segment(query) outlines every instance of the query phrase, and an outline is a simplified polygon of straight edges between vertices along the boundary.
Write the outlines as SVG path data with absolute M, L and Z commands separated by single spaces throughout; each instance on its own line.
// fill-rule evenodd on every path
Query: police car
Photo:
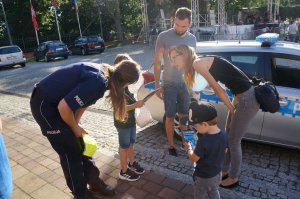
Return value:
M 271 33 L 259 37 L 254 41 L 219 41 L 201 42 L 197 43 L 196 53 L 200 55 L 218 55 L 224 57 L 245 72 L 249 77 L 256 76 L 262 77 L 266 80 L 271 81 L 275 84 L 280 96 L 280 108 L 277 112 L 273 114 L 266 112 L 260 110 L 252 121 L 245 136 L 245 139 L 300 149 L 300 45 L 296 43 L 277 41 L 277 36 Z M 218 110 L 219 122 L 220 128 L 225 126 L 227 110 L 223 103 L 214 93 L 212 89 L 206 88 L 199 93 L 200 100 L 208 101 L 214 104 Z M 155 96 L 146 102 L 146 106 L 150 111 L 154 119 L 160 122 L 164 122 L 164 106 L 163 101 Z M 141 99 L 156 88 L 153 81 L 145 84 L 138 89 L 138 99 Z M 148 71 L 146 79 L 150 79 Z M 229 96 L 231 96 L 230 92 L 228 91 Z

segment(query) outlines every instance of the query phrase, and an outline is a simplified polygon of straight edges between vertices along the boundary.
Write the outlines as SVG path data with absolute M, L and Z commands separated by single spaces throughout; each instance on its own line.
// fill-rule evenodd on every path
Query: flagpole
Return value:
M 35 31 L 37 42 L 38 46 L 39 45 L 39 41 L 37 31 L 34 27 Z
M 38 46 L 39 44 L 39 40 L 37 32 L 35 25 L 34 27 L 37 41 Z M 31 11 L 33 8 L 31 0 L 30 1 Z M 31 13 L 32 15 L 32 10 Z
M 80 37 L 82 37 L 82 34 L 80 24 L 79 18 L 78 9 L 76 9 L 76 12 L 78 24 L 79 27 Z
M 56 7 L 54 8 L 55 10 L 55 15 L 57 27 L 59 38 L 60 42 L 61 40 L 61 36 L 60 32 L 59 23 L 57 17 Z

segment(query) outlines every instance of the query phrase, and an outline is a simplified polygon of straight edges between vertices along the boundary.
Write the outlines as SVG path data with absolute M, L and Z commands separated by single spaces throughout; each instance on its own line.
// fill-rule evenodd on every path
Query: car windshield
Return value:
M 86 42 L 87 40 L 87 38 L 85 37 L 83 37 L 78 39 L 74 42 Z
M 12 53 L 21 52 L 21 50 L 17 47 L 11 46 L 13 47 L 8 47 L 0 49 L 0 54 L 8 54 Z
M 91 42 L 97 42 L 102 40 L 98 37 L 90 37 L 89 40 Z
M 51 47 L 61 47 L 66 45 L 63 43 L 56 42 L 54 43 L 50 43 L 48 44 L 50 48 Z

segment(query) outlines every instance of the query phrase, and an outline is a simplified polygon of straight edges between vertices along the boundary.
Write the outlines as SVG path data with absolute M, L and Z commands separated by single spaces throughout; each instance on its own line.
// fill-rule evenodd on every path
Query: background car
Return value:
M 275 84 L 280 96 L 280 108 L 277 112 L 273 114 L 266 112 L 260 110 L 252 121 L 245 136 L 246 139 L 300 149 L 300 58 L 300 45 L 295 43 L 283 42 L 277 42 L 272 45 L 267 45 L 254 41 L 215 41 L 211 42 L 198 42 L 196 51 L 198 55 L 216 55 L 224 57 L 245 72 L 249 77 L 256 76 L 262 77 L 266 80 L 271 81 Z M 227 109 L 221 100 L 215 94 L 212 89 L 206 88 L 200 92 L 198 99 L 211 102 L 216 106 L 220 120 L 219 125 L 224 130 L 227 112 Z M 150 111 L 154 119 L 161 122 L 164 122 L 164 108 L 163 101 L 155 96 L 146 102 L 146 106 Z M 141 99 L 156 88 L 154 82 L 143 84 L 138 91 L 138 99 Z M 146 79 L 150 79 L 148 70 Z M 231 96 L 231 93 L 227 89 L 227 93 Z M 175 128 L 175 133 L 179 130 Z
M 74 45 L 72 45 L 69 47 L 73 54 L 77 54 L 86 55 L 90 53 L 91 52 L 97 52 L 101 53 L 104 52 L 105 48 L 104 40 L 101 37 L 97 36 L 84 36 L 82 37 L 78 37 L 80 38 L 76 39 Z
M 0 47 L 0 67 L 5 67 L 17 65 L 22 65 L 20 66 L 25 67 L 26 63 L 26 59 L 22 51 L 18 46 L 14 45 L 10 46 L 4 46 Z
M 50 60 L 55 58 L 62 57 L 67 60 L 70 53 L 68 49 L 67 45 L 60 41 L 48 41 L 46 42 L 40 43 L 38 47 L 36 48 L 34 52 L 34 56 L 36 61 L 43 60 L 46 62 L 50 61 Z

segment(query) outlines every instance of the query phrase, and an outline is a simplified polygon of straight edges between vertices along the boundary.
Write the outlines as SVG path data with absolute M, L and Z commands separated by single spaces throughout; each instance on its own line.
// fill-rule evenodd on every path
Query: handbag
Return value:
M 135 112 L 135 116 L 136 122 L 137 125 L 142 128 L 149 124 L 149 123 L 153 121 L 150 111 L 144 106 L 140 107 L 142 108 L 137 108 Z
M 267 112 L 274 113 L 278 111 L 280 107 L 279 99 L 279 95 L 277 90 L 275 86 L 272 82 L 268 81 L 265 80 L 261 78 L 259 79 L 255 77 L 251 79 L 252 80 L 254 84 L 255 88 L 255 95 L 256 99 L 260 105 L 260 108 L 265 112 Z

